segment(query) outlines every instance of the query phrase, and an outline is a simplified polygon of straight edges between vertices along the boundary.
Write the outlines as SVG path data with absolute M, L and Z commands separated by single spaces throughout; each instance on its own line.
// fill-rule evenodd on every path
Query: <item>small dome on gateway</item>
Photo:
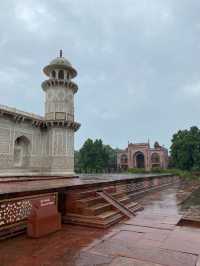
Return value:
M 71 73 L 71 77 L 73 78 L 77 75 L 77 71 L 73 68 L 72 64 L 65 58 L 64 58 L 62 54 L 62 50 L 60 50 L 60 56 L 54 59 L 45 67 L 44 68 L 43 70 L 46 75 L 49 76 L 52 70 L 59 69 L 66 69 Z

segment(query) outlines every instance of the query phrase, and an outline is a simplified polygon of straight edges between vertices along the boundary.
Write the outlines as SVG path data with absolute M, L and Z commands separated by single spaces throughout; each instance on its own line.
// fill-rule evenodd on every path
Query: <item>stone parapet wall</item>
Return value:
M 105 182 L 101 182 L 88 184 L 76 185 L 76 181 L 69 187 L 51 188 L 47 188 L 42 192 L 31 191 L 25 193 L 21 192 L 19 193 L 16 191 L 13 195 L 7 194 L 1 196 L 2 200 L 0 200 L 0 238 L 8 236 L 23 229 L 22 231 L 24 231 L 26 227 L 26 220 L 30 212 L 33 201 L 40 200 L 49 196 L 54 198 L 57 205 L 57 198 L 59 203 L 59 208 L 65 221 L 66 216 L 72 214 L 84 217 L 89 214 L 91 218 L 100 210 L 91 210 L 86 203 L 88 198 L 93 198 L 94 202 L 89 202 L 93 204 L 96 202 L 96 192 L 100 190 L 104 190 L 108 193 L 117 195 L 128 196 L 128 202 L 126 198 L 127 204 L 133 202 L 135 198 L 152 189 L 157 189 L 166 187 L 168 185 L 178 182 L 179 178 L 174 176 L 168 175 L 170 176 L 157 176 L 141 178 L 137 178 Z M 117 214 L 117 219 L 119 220 L 123 217 Z M 115 216 L 113 216 L 112 224 L 115 222 Z M 96 215 L 94 221 L 99 222 Z M 11 181 L 10 186 L 15 185 Z

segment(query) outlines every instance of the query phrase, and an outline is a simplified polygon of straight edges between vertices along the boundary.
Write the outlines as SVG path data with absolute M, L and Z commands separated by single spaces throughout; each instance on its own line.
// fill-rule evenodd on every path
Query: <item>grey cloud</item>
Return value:
M 177 129 L 199 124 L 199 112 L 200 82 L 199 78 L 200 66 L 200 20 L 199 16 L 200 2 L 196 0 L 117 0 L 86 0 L 82 1 L 78 0 L 39 1 L 11 0 L 1 2 L 0 31 L 0 103 L 15 106 L 25 110 L 42 114 L 43 110 L 43 94 L 40 85 L 45 77 L 41 72 L 42 67 L 57 55 L 59 49 L 63 48 L 64 54 L 78 70 L 79 74 L 76 80 L 79 86 L 79 90 L 76 96 L 76 118 L 83 124 L 76 137 L 76 148 L 80 147 L 87 137 L 97 137 L 114 146 L 124 147 L 128 140 L 135 141 L 158 140 L 169 148 L 171 136 Z

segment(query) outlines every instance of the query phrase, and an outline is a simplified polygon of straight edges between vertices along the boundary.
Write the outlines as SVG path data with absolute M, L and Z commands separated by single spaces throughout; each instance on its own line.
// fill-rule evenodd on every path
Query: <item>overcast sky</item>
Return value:
M 149 138 L 152 144 L 156 140 L 169 148 L 172 135 L 179 129 L 184 129 L 194 125 L 200 126 L 200 0 L 194 0 L 32 0 L 8 0 L 0 2 L 0 103 L 39 114 L 43 114 L 44 108 L 44 94 L 41 88 L 41 82 L 46 78 L 42 73 L 42 68 L 52 59 L 57 56 L 60 48 L 64 50 L 64 55 L 78 71 L 78 76 L 76 80 L 79 86 L 79 90 L 75 97 L 75 104 L 76 120 L 82 124 L 75 138 L 76 149 L 80 147 L 87 138 L 102 138 L 104 142 L 115 147 L 124 148 L 128 141 L 135 142 L 144 142 Z

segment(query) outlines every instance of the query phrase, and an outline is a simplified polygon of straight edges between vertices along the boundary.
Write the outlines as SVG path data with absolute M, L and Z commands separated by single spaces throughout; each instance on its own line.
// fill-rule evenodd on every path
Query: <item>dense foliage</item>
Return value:
M 151 172 L 160 173 L 172 172 L 173 173 L 182 176 L 190 176 L 191 174 L 195 176 L 200 173 L 200 129 L 197 127 L 192 127 L 188 130 L 180 130 L 175 134 L 173 135 L 172 140 L 170 162 L 170 170 L 158 169 L 152 169 Z M 93 141 L 92 139 L 87 139 L 79 151 L 75 151 L 75 168 L 76 172 L 81 173 L 94 173 L 113 172 L 117 171 L 117 155 L 118 149 L 114 149 L 108 145 L 104 145 L 101 139 L 97 139 Z M 147 172 L 145 169 L 129 169 L 130 173 L 141 173 Z
M 115 171 L 116 169 L 116 162 L 117 150 L 112 149 L 109 145 L 104 145 L 101 139 L 97 139 L 94 141 L 91 139 L 87 139 L 80 150 L 75 152 L 75 166 L 76 172 L 83 173 L 92 173 L 96 172 L 98 173 Z
M 200 169 L 200 129 L 197 127 L 192 127 L 188 130 L 180 130 L 175 134 L 173 135 L 171 149 L 171 165 L 176 168 L 184 170 L 195 171 L 199 171 Z

